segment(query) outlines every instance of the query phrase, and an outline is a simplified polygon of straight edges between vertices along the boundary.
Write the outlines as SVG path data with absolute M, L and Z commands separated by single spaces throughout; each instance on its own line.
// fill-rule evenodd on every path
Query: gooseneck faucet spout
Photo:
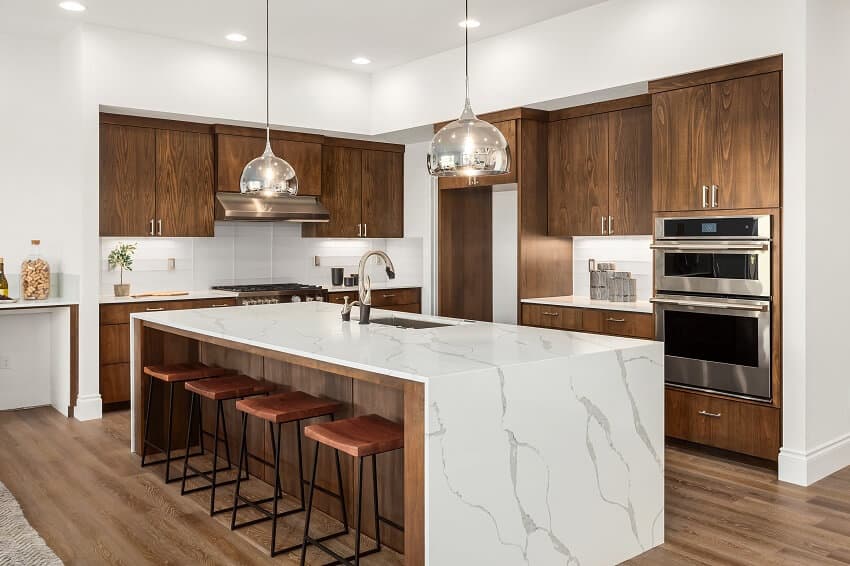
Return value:
M 386 273 L 389 279 L 395 279 L 395 267 L 387 253 L 381 250 L 370 250 L 362 255 L 359 262 L 358 273 L 358 290 L 359 300 L 350 304 L 346 304 L 343 308 L 343 317 L 350 316 L 350 311 L 352 307 L 356 305 L 360 307 L 360 324 L 368 324 L 371 305 L 371 280 L 369 276 L 365 274 L 366 264 L 369 259 L 373 256 L 378 257 L 385 265 Z

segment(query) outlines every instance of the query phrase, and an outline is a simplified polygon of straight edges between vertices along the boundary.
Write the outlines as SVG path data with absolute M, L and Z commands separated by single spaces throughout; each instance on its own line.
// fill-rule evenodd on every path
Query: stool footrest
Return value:
M 324 544 L 323 541 L 333 538 L 342 534 L 349 534 L 347 533 L 340 533 L 333 536 L 326 536 L 317 538 L 309 537 L 305 537 L 304 542 L 307 546 L 311 545 L 315 546 L 334 558 L 336 558 L 334 562 L 327 563 L 323 566 L 330 566 L 340 564 L 344 564 L 348 566 L 353 566 L 353 561 L 356 557 L 353 555 L 346 557 L 344 557 Z M 368 550 L 362 551 L 359 553 L 360 558 L 377 553 L 382 549 L 376 546 L 376 547 Z

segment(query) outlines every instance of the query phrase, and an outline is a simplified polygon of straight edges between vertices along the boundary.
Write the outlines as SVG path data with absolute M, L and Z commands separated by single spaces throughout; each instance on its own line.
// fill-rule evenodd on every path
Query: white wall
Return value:
M 517 324 L 518 284 L 517 280 L 518 240 L 518 193 L 516 184 L 494 186 L 492 196 L 492 219 L 493 233 L 492 238 L 493 258 L 493 322 Z
M 404 164 L 404 229 L 406 238 L 420 238 L 422 243 L 422 263 L 421 270 L 423 287 L 422 292 L 422 303 L 423 313 L 433 313 L 434 306 L 433 295 L 433 286 L 435 250 L 432 244 L 435 233 L 433 220 L 435 208 L 435 186 L 427 171 L 426 158 L 430 142 L 406 145 Z M 394 260 L 393 245 L 403 245 L 400 241 L 389 240 L 388 252 Z M 404 276 L 399 272 L 399 277 Z
M 618 271 L 628 271 L 636 281 L 637 300 L 646 301 L 653 295 L 653 273 L 652 252 L 650 248 L 651 236 L 607 236 L 603 237 L 573 237 L 573 294 L 577 296 L 590 297 L 590 277 L 588 269 L 588 259 L 595 259 L 597 263 L 614 261 Z

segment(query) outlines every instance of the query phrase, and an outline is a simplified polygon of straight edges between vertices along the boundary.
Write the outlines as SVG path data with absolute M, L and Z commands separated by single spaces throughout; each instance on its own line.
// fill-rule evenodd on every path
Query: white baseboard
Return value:
M 805 452 L 783 448 L 780 450 L 779 461 L 779 480 L 803 486 L 809 486 L 822 479 L 850 465 L 850 432 L 836 439 L 820 445 L 809 451 Z
M 100 419 L 102 418 L 102 400 L 99 394 L 94 395 L 78 396 L 76 405 L 74 408 L 74 418 L 80 421 L 84 421 Z

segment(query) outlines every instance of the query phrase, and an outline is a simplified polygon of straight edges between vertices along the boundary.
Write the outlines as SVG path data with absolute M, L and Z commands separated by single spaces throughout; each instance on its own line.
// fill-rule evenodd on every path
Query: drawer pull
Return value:
M 385 298 L 389 298 L 394 297 L 397 295 L 393 294 L 383 294 L 382 297 Z
M 626 322 L 626 319 L 620 318 L 614 318 L 610 317 L 606 319 L 609 322 L 622 323 Z
M 226 307 L 230 305 L 226 304 L 212 304 L 214 305 L 210 305 L 214 308 L 222 307 Z
M 542 312 L 543 317 L 544 316 L 549 316 L 556 317 L 560 315 L 560 313 L 556 312 L 549 312 L 546 311 Z
M 145 311 L 152 312 L 164 311 L 165 309 L 164 307 L 154 308 L 150 307 L 146 307 Z
M 719 418 L 723 415 L 720 413 L 714 413 L 703 410 L 699 410 L 699 415 L 700 415 L 713 418 Z

